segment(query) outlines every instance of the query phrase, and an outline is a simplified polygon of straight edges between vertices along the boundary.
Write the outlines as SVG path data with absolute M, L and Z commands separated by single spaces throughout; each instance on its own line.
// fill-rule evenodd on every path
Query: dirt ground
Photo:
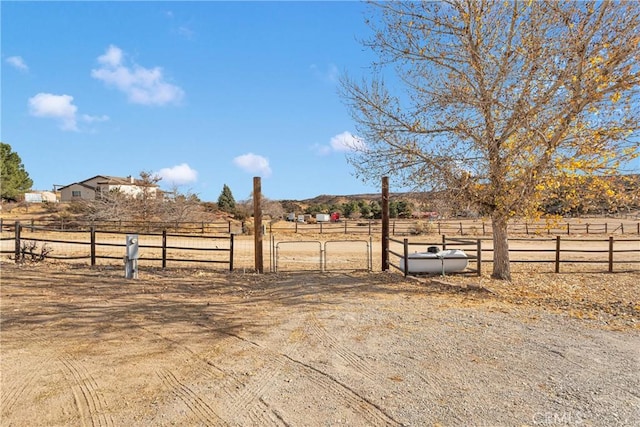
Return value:
M 188 270 L 141 270 L 138 280 L 124 280 L 120 269 L 76 267 L 60 263 L 20 265 L 1 262 L 0 419 L 2 426 L 338 426 L 545 426 L 558 425 L 631 426 L 640 424 L 640 273 L 555 274 L 524 270 L 515 273 L 513 284 L 472 277 L 404 279 L 400 274 L 368 272 L 248 274 Z

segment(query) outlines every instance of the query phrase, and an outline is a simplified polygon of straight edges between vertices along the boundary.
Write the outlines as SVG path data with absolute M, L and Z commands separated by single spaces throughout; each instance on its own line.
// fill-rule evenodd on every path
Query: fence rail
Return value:
M 587 239 L 569 238 L 558 235 L 553 238 L 515 238 L 509 239 L 510 263 L 538 263 L 553 265 L 554 273 L 560 273 L 562 264 L 607 264 L 607 272 L 622 271 L 640 271 L 640 239 L 617 238 L 610 236 L 606 239 Z M 388 252 L 401 260 L 407 258 L 410 247 L 427 247 L 440 245 L 445 249 L 449 248 L 462 249 L 476 265 L 476 269 L 467 269 L 464 273 L 475 273 L 480 276 L 484 263 L 492 263 L 493 248 L 484 242 L 491 242 L 491 239 L 484 238 L 468 239 L 443 236 L 440 242 L 428 241 L 411 241 L 407 238 L 401 239 L 389 238 L 390 242 L 396 243 L 395 251 L 390 248 Z M 402 271 L 400 266 L 389 261 L 389 266 Z M 585 247 L 585 244 L 596 245 L 601 247 Z M 625 266 L 617 271 L 615 265 Z M 528 257 L 519 257 L 518 254 L 526 254 Z M 400 244 L 403 250 L 396 249 Z M 519 247 L 518 243 L 527 247 Z
M 16 262 L 28 259 L 88 260 L 91 266 L 97 265 L 98 260 L 122 260 L 126 247 L 125 234 L 113 231 L 97 231 L 94 227 L 87 231 L 71 231 L 32 226 L 25 227 L 16 222 L 10 234 L 5 229 L 0 237 L 0 254 L 12 255 Z M 148 261 L 166 268 L 168 262 L 183 263 L 203 263 L 228 265 L 228 270 L 233 271 L 234 234 L 216 235 L 170 234 L 164 230 L 160 233 L 136 233 L 139 237 L 141 253 L 139 260 Z M 64 236 L 59 239 L 56 235 Z
M 598 271 L 640 271 L 640 238 L 630 238 L 623 236 L 616 236 L 581 238 L 561 235 L 547 237 L 509 238 L 511 263 L 534 263 L 550 265 L 556 273 L 571 264 L 591 264 L 597 266 Z M 11 256 L 17 261 L 26 256 L 38 256 L 37 251 L 30 251 L 25 242 L 37 243 L 41 250 L 45 245 L 54 250 L 46 254 L 46 258 L 62 260 L 88 260 L 89 265 L 95 265 L 102 260 L 122 260 L 125 252 L 125 234 L 113 231 L 101 231 L 94 229 L 79 231 L 51 229 L 29 225 L 24 227 L 16 223 L 9 232 L 5 226 L 0 235 L 0 253 Z M 160 233 L 140 233 L 140 259 L 163 268 L 169 263 L 222 264 L 233 270 L 234 266 L 234 234 L 206 235 L 169 233 L 165 230 Z M 444 249 L 449 248 L 463 249 L 476 262 L 476 269 L 466 271 L 481 274 L 485 264 L 492 262 L 493 249 L 491 239 L 483 237 L 451 236 L 443 234 L 437 242 L 423 240 L 435 238 L 414 236 L 402 239 L 394 238 L 389 239 L 393 244 L 389 251 L 393 255 L 404 258 L 404 241 L 411 247 L 442 245 Z M 245 257 L 250 257 L 252 253 L 248 244 L 246 248 L 241 250 Z M 331 258 L 338 260 L 338 246 L 331 246 L 330 252 L 337 254 Z
M 240 221 L 226 220 L 211 222 L 183 222 L 123 221 L 85 221 L 64 219 L 48 220 L 16 220 L 26 227 L 43 227 L 60 230 L 88 231 L 93 228 L 99 231 L 134 232 L 160 232 L 164 230 L 187 234 L 242 234 L 253 228 Z M 578 220 L 557 220 L 525 221 L 517 220 L 509 223 L 508 232 L 512 235 L 552 236 L 559 235 L 575 236 L 586 235 L 640 235 L 640 220 L 610 221 L 599 218 L 586 218 Z M 474 236 L 490 236 L 493 231 L 490 221 L 480 219 L 452 220 L 435 220 L 395 219 L 390 222 L 389 232 L 391 236 L 414 236 L 430 234 L 441 235 Z M 344 219 L 339 222 L 327 222 L 305 223 L 281 221 L 265 222 L 264 231 L 271 234 L 291 233 L 302 234 L 351 234 L 380 235 L 382 231 L 381 220 L 365 219 L 358 220 Z M 0 228 L 9 232 L 13 229 L 14 223 L 8 223 L 0 218 Z

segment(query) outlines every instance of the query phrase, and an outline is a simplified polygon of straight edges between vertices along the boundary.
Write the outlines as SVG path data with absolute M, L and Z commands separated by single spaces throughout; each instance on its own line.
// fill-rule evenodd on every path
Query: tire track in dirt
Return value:
M 99 390 L 98 384 L 92 375 L 81 363 L 77 363 L 71 355 L 65 352 L 62 352 L 53 356 L 53 359 L 61 365 L 64 376 L 70 384 L 69 388 L 73 394 L 75 406 L 80 418 L 80 422 L 82 426 L 103 427 L 109 427 L 113 426 L 113 422 L 110 416 L 106 414 L 107 403 Z M 46 339 L 31 332 L 25 331 L 21 331 L 17 333 L 27 340 L 41 344 L 43 349 L 51 347 L 51 341 Z M 41 370 L 33 373 L 34 377 L 35 376 Z
M 225 408 L 225 415 L 230 419 L 236 419 L 247 414 L 253 425 L 265 426 L 269 425 L 278 426 L 288 425 L 281 414 L 274 409 L 263 399 L 264 395 L 273 385 L 280 372 L 276 365 L 281 365 L 271 358 L 272 353 L 268 351 L 264 360 L 268 360 L 255 375 L 240 376 L 232 372 L 227 372 L 227 378 L 222 389 L 228 396 L 231 403 Z M 266 349 L 257 343 L 233 333 L 213 329 L 206 324 L 198 323 L 198 326 L 239 342 L 263 353 Z M 289 342 L 287 348 L 299 344 Z
M 321 370 L 294 358 L 288 354 L 276 351 L 266 348 L 255 342 L 235 334 L 229 334 L 241 340 L 259 348 L 266 353 L 271 363 L 301 369 L 311 375 L 307 376 L 314 383 L 323 390 L 331 390 L 331 394 L 340 402 L 344 402 L 358 414 L 368 421 L 369 425 L 378 425 L 401 426 L 402 424 L 386 413 L 383 408 L 376 404 L 333 376 Z
M 324 390 L 330 390 L 333 396 L 344 402 L 358 414 L 368 421 L 369 425 L 377 425 L 402 426 L 402 424 L 385 412 L 383 408 L 376 404 L 333 376 L 304 362 L 295 359 L 287 355 L 279 355 L 299 367 L 311 374 L 309 377 L 311 381 Z
M 36 378 L 41 371 L 41 369 L 33 371 L 25 378 L 21 381 L 12 382 L 8 384 L 4 384 L 1 397 L 0 406 L 0 414 L 5 414 L 11 411 L 13 407 L 21 398 L 25 393 L 26 390 L 34 383 Z
M 306 331 L 313 337 L 319 340 L 321 344 L 330 350 L 337 356 L 345 362 L 359 374 L 371 381 L 375 383 L 379 381 L 379 376 L 360 355 L 354 352 L 342 345 L 330 335 L 328 334 L 326 330 L 320 323 L 315 314 L 312 313 L 308 318 L 306 324 Z
M 94 427 L 108 427 L 113 425 L 111 418 L 105 414 L 106 404 L 101 394 L 98 390 L 98 385 L 93 377 L 82 365 L 77 363 L 66 354 L 58 358 L 64 367 L 73 384 L 71 388 L 78 411 L 81 417 L 82 425 L 90 425 Z
M 173 394 L 185 403 L 185 404 L 198 419 L 206 425 L 219 425 L 223 426 L 228 425 L 216 412 L 210 405 L 206 402 L 193 390 L 188 386 L 178 380 L 174 374 L 168 370 L 163 369 L 156 372 L 162 382 L 170 391 Z
M 232 420 L 248 414 L 254 425 L 266 426 L 271 425 L 277 426 L 286 425 L 281 416 L 273 411 L 265 402 L 258 399 L 261 390 L 267 389 L 275 377 L 277 372 L 261 372 L 256 381 L 256 377 L 238 375 L 237 373 L 226 370 L 222 368 L 178 341 L 138 324 L 139 328 L 159 341 L 171 343 L 173 352 L 182 355 L 183 360 L 195 360 L 200 362 L 194 373 L 197 376 L 205 376 L 211 379 L 219 391 L 225 394 L 231 404 L 225 405 L 224 410 L 215 414 L 221 419 L 228 419 Z M 197 326 L 218 334 L 225 339 L 237 341 L 239 337 L 235 335 L 218 331 L 205 324 L 198 323 Z M 249 343 L 253 348 L 258 344 L 245 340 L 240 340 L 244 344 Z

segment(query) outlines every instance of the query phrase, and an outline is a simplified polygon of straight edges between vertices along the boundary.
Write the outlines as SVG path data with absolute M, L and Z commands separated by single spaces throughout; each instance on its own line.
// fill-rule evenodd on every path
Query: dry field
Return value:
M 400 274 L 356 272 L 251 274 L 191 270 L 142 268 L 139 280 L 123 280 L 121 268 L 102 266 L 94 269 L 57 262 L 19 265 L 1 262 L 0 419 L 3 426 L 336 426 L 550 426 L 554 425 L 636 426 L 640 421 L 640 273 L 554 274 L 536 265 L 518 267 L 511 284 L 470 276 L 405 279 Z

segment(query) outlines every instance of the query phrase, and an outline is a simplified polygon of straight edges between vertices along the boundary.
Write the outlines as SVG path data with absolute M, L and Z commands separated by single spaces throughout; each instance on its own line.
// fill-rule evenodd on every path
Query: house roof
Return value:
M 138 179 L 133 178 L 133 183 L 131 177 L 121 177 L 105 175 L 97 175 L 79 182 L 72 183 L 59 188 L 61 190 L 69 187 L 75 185 L 79 185 L 94 190 L 96 188 L 85 183 L 98 179 L 101 179 L 97 181 L 98 184 L 117 185 L 121 186 L 128 185 L 133 185 L 138 186 L 143 185 L 143 181 Z M 159 187 L 155 183 L 152 187 Z

